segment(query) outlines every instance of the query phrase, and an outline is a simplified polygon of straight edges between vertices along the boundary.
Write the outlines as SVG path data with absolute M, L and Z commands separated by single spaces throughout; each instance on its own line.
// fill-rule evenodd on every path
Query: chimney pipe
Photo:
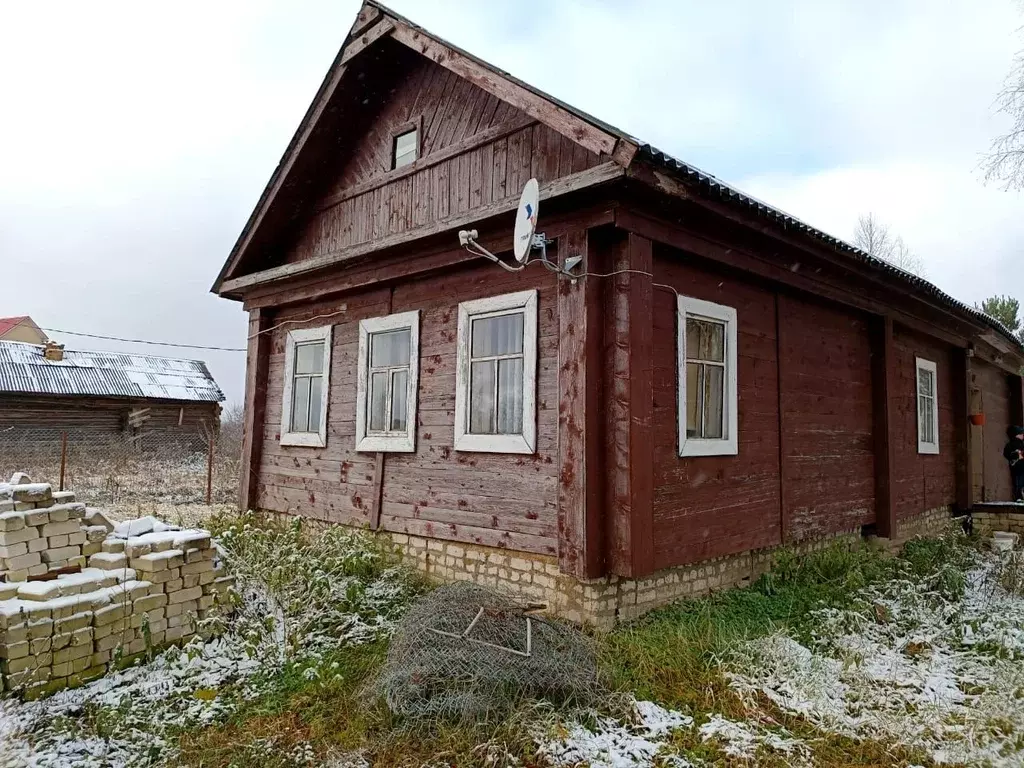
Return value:
M 47 341 L 43 350 L 45 360 L 56 361 L 62 361 L 64 356 L 64 345 L 59 345 L 52 341 Z

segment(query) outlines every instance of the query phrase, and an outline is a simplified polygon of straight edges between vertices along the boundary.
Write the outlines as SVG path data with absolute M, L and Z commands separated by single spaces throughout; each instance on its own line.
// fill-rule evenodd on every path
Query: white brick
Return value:
M 58 561 L 66 561 L 72 558 L 80 556 L 81 548 L 77 547 L 68 546 L 60 548 L 44 550 L 41 554 L 43 561 L 52 564 Z
M 38 537 L 38 530 L 32 527 L 23 527 L 19 529 L 7 531 L 0 531 L 0 546 L 8 546 L 29 541 Z
M 24 529 L 26 525 L 24 513 L 9 511 L 5 511 L 0 514 L 0 532 L 11 532 Z
M 48 537 L 69 534 L 77 532 L 81 529 L 80 523 L 76 520 L 72 520 L 66 519 L 61 522 L 52 522 L 54 507 L 50 509 L 51 521 L 42 527 L 41 531 L 41 535 Z
M 9 571 L 15 571 L 26 570 L 41 563 L 41 553 L 30 552 L 14 558 L 7 559 L 7 567 Z

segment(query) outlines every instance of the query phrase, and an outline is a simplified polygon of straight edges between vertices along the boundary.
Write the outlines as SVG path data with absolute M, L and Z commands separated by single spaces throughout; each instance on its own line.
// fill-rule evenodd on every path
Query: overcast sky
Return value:
M 576 0 L 464 2 L 452 0 L 394 0 L 395 10 L 518 76 L 839 237 L 850 238 L 858 215 L 873 210 L 924 259 L 929 279 L 970 303 L 997 292 L 1024 294 L 1024 197 L 982 184 L 977 165 L 990 140 L 1007 125 L 991 106 L 1022 42 L 1023 13 L 1013 0 L 825 3 Z M 189 343 L 244 347 L 246 324 L 239 304 L 214 297 L 208 290 L 360 7 L 356 1 L 294 2 L 264 0 L 183 2 L 0 2 L 0 316 L 30 314 L 43 327 Z M 245 354 L 165 350 L 51 334 L 72 348 L 130 350 L 206 359 L 231 401 L 241 401 Z

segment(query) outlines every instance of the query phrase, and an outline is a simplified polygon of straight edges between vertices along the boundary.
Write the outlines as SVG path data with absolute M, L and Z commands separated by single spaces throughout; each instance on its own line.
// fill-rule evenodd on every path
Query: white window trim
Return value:
M 332 326 L 294 330 L 288 333 L 286 341 L 280 444 L 290 446 L 325 447 L 327 440 L 327 426 L 330 383 Z M 295 348 L 298 343 L 324 341 L 323 376 L 321 392 L 321 400 L 320 423 L 317 432 L 290 432 L 294 375 Z
M 356 406 L 356 450 L 362 452 L 414 452 L 417 426 L 417 407 L 419 356 L 419 310 L 361 320 L 359 326 L 357 395 Z M 407 426 L 405 433 L 368 434 L 367 414 L 369 363 L 369 335 L 393 330 L 410 329 L 410 354 L 406 396 L 407 410 Z
M 533 454 L 536 450 L 536 385 L 538 317 L 537 312 L 537 290 L 529 290 L 460 303 L 458 321 L 454 447 L 456 451 L 526 454 Z M 522 308 L 524 317 L 523 370 L 523 424 L 521 434 L 499 435 L 472 434 L 468 432 L 470 395 L 471 321 L 476 316 Z
M 678 407 L 678 429 L 679 453 L 680 457 L 727 455 L 738 455 L 738 395 L 737 372 L 737 313 L 734 308 L 684 296 L 678 296 L 677 351 Z M 723 402 L 726 437 L 718 439 L 688 438 L 686 432 L 686 319 L 688 315 L 715 320 L 726 324 L 725 342 L 726 346 Z
M 939 440 L 939 407 L 937 366 L 935 362 L 917 357 L 915 361 L 915 405 L 918 442 L 918 454 L 938 455 L 940 451 Z M 927 442 L 922 439 L 920 397 L 921 378 L 920 374 L 922 369 L 928 371 L 932 374 L 934 388 L 932 425 L 935 442 Z

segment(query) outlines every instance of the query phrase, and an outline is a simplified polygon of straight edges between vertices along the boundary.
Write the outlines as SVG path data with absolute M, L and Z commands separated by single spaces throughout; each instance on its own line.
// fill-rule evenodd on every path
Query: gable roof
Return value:
M 18 316 L 14 317 L 0 318 L 0 336 L 6 333 L 20 325 L 30 323 L 34 326 L 35 325 L 29 316 Z
M 239 264 L 249 242 L 280 190 L 343 75 L 348 61 L 382 38 L 390 37 L 462 76 L 470 76 L 478 85 L 589 149 L 607 156 L 625 168 L 641 162 L 666 170 L 701 197 L 729 205 L 744 213 L 765 219 L 786 232 L 799 234 L 872 270 L 876 270 L 905 284 L 907 289 L 922 294 L 995 330 L 1019 352 L 1024 352 L 1022 340 L 995 318 L 949 295 L 925 279 L 905 271 L 756 198 L 622 130 L 544 92 L 426 30 L 374 0 L 365 1 L 349 33 L 216 280 L 212 289 L 217 294 Z
M 61 361 L 47 360 L 43 354 L 44 346 L 0 340 L 0 394 L 83 395 L 140 399 L 166 399 L 196 402 L 222 402 L 225 397 L 204 362 L 143 355 L 66 350 Z

